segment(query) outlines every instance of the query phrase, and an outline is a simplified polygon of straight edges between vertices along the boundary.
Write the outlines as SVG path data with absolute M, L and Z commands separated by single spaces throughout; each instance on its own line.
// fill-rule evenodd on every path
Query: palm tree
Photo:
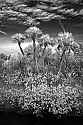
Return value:
M 29 27 L 25 32 L 26 39 L 27 38 L 31 38 L 33 43 L 33 54 L 34 66 L 33 65 L 34 69 L 33 71 L 35 74 L 36 64 L 36 43 L 38 38 L 42 35 L 42 31 L 38 28 L 35 26 L 31 27 Z
M 43 70 L 45 66 L 45 52 L 46 48 L 50 45 L 52 45 L 53 41 L 53 39 L 47 34 L 44 35 L 44 34 L 40 37 L 39 42 L 40 47 L 43 49 L 42 55 L 43 59 Z
M 24 52 L 21 46 L 21 43 L 24 42 L 25 38 L 25 36 L 24 35 L 20 33 L 17 33 L 13 35 L 12 38 L 14 40 L 18 42 L 18 45 L 23 56 L 24 56 Z
M 80 47 L 78 43 L 76 43 L 76 40 L 75 42 L 73 35 L 72 37 L 72 33 L 66 32 L 63 33 L 59 33 L 58 35 L 58 39 L 57 37 L 58 43 L 57 49 L 60 53 L 61 50 L 61 56 L 59 66 L 60 64 L 59 70 L 57 75 L 59 75 L 61 71 L 63 63 L 63 61 L 66 62 L 65 58 L 66 60 L 66 53 L 68 57 L 71 53 L 72 57 L 74 54 L 75 49 L 78 48 L 79 50 L 79 46 Z

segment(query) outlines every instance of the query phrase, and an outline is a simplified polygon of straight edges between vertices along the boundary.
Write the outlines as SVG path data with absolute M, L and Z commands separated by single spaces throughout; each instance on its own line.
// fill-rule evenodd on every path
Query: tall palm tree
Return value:
M 43 70 L 45 66 L 45 51 L 48 46 L 48 45 L 52 45 L 53 39 L 47 34 L 44 35 L 44 34 L 40 37 L 39 42 L 41 48 L 42 46 L 43 52 L 42 51 L 43 63 Z
M 42 35 L 42 31 L 38 28 L 35 26 L 31 27 L 29 27 L 25 32 L 26 39 L 27 38 L 31 38 L 33 43 L 33 54 L 34 66 L 33 65 L 34 69 L 33 71 L 35 74 L 36 64 L 36 43 L 38 38 Z
M 64 60 L 66 62 L 65 58 L 66 56 L 66 52 L 67 54 L 68 55 L 72 53 L 73 56 L 74 54 L 74 52 L 77 47 L 79 50 L 79 44 L 75 42 L 77 41 L 74 40 L 74 36 L 73 38 L 72 33 L 66 32 L 62 33 L 59 33 L 58 35 L 58 39 L 57 37 L 58 43 L 57 49 L 60 53 L 61 50 L 61 56 L 59 65 L 60 67 L 59 66 L 58 76 L 59 74 L 60 73 L 62 68 L 63 62 Z
M 21 43 L 24 42 L 25 38 L 25 36 L 24 35 L 20 33 L 17 33 L 13 35 L 12 38 L 14 40 L 18 42 L 18 45 L 23 56 L 24 56 L 24 52 L 21 46 Z

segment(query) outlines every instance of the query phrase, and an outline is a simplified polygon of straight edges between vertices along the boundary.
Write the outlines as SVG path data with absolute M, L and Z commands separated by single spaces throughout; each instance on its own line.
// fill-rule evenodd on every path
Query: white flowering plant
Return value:
M 37 113 L 35 114 L 42 112 L 46 110 L 50 113 L 57 114 L 57 115 L 60 114 L 60 115 L 63 114 L 70 112 L 72 112 L 73 108 L 78 109 L 80 109 L 81 103 L 80 98 L 79 100 L 80 94 L 80 90 L 76 87 L 75 87 L 70 84 L 66 83 L 67 81 L 64 79 L 63 83 L 58 83 L 60 84 L 56 85 L 57 80 L 57 76 L 52 76 L 54 75 L 46 73 L 43 75 L 44 74 L 40 74 L 33 76 L 29 76 L 31 77 L 26 84 L 26 86 L 24 94 L 24 105 L 22 107 L 23 110 L 31 110 L 32 108 L 33 113 Z M 48 80 L 50 76 L 50 81 L 48 81 Z M 49 85 L 50 83 L 50 87 Z
M 51 88 L 45 85 L 45 84 L 41 84 L 43 85 L 39 85 L 38 87 L 35 87 L 33 84 L 32 88 L 32 92 L 29 87 L 25 90 L 24 99 L 24 104 L 22 108 L 25 109 L 31 110 L 29 109 L 30 105 L 33 109 L 33 113 L 36 112 L 36 113 L 38 112 L 42 112 L 42 111 L 47 109 L 49 113 L 50 112 L 54 114 L 64 114 L 69 112 L 72 111 L 73 108 L 79 108 L 81 104 L 81 103 L 78 98 L 79 98 L 79 94 L 80 94 L 78 89 L 76 88 L 74 88 L 70 86 L 60 85 L 60 83 L 57 87 L 53 87 L 53 85 Z

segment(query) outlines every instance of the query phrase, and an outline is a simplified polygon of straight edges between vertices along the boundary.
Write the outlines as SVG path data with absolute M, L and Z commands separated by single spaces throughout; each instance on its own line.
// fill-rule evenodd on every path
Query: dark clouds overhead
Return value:
M 58 21 L 59 19 L 63 21 L 62 22 L 64 26 L 66 31 L 71 31 L 76 37 L 76 39 L 82 40 L 83 38 L 83 4 L 81 0 L 32 0 L 3 0 L 7 2 L 4 4 L 0 4 L 0 17 L 1 25 L 0 30 L 7 32 L 8 36 L 3 36 L 5 35 L 0 34 L 0 45 L 3 43 L 7 44 L 8 42 L 10 43 L 12 42 L 10 37 L 15 33 L 19 32 L 23 32 L 27 27 L 33 23 L 40 22 L 40 24 L 39 26 L 43 32 L 48 33 L 54 36 L 57 34 L 55 33 L 62 31 L 61 27 L 60 26 Z M 20 22 L 20 26 L 19 24 Z M 0 1 L 1 3 L 1 0 Z
M 5 0 L 3 1 L 7 1 L 3 3 L 5 4 L 1 4 L 1 8 L 2 8 L 0 11 L 0 20 L 4 20 L 2 21 L 5 22 L 10 21 L 12 24 L 12 20 L 13 21 L 17 23 L 20 23 L 25 25 L 38 24 L 37 22 L 44 21 L 50 21 L 55 19 L 56 20 L 65 20 L 82 19 L 83 21 L 83 14 L 82 10 L 83 8 L 83 4 L 81 0 Z

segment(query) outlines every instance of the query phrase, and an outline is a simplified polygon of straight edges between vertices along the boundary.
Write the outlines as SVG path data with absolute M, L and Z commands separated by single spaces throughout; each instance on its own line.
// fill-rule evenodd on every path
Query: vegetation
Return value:
M 15 34 L 12 38 L 18 42 L 19 47 L 22 54 L 23 55 L 24 55 L 23 48 L 22 50 L 21 43 L 25 40 L 25 36 L 24 38 L 23 34 L 19 33 L 17 34 Z
M 82 78 L 83 73 L 82 71 L 83 67 L 81 66 L 83 53 L 80 44 L 76 42 L 71 33 L 67 32 L 59 33 L 56 38 L 51 38 L 48 34 L 44 35 L 39 28 L 35 27 L 30 27 L 30 28 L 26 30 L 23 34 L 17 34 L 12 37 L 19 43 L 20 45 L 23 39 L 24 43 L 26 39 L 28 42 L 28 38 L 31 38 L 33 43 L 33 47 L 32 45 L 28 47 L 23 50 L 22 48 L 20 49 L 22 54 L 23 55 L 19 54 L 16 56 L 10 56 L 10 58 L 3 54 L 0 55 L 1 65 L 0 70 L 1 68 L 0 75 L 0 82 L 3 87 L 0 91 L 1 98 L 0 101 L 1 105 L 4 104 L 8 105 L 11 107 L 18 107 L 22 110 L 32 111 L 34 113 L 39 114 L 45 112 L 45 111 L 58 115 L 66 114 L 73 111 L 73 109 L 78 112 L 80 111 L 80 107 L 82 107 L 82 100 L 79 99 L 82 98 L 82 91 L 83 93 L 82 86 L 83 79 Z M 36 65 L 37 67 L 37 73 L 36 70 Z
M 73 19 L 81 19 L 82 15 L 81 10 L 82 6 L 82 1 L 78 0 L 74 1 L 70 0 L 67 1 L 63 0 L 51 0 L 51 2 L 48 0 L 40 0 L 42 1 L 34 0 L 35 1 L 29 0 L 30 1 L 25 0 L 21 0 L 21 2 L 18 0 L 2 0 L 0 6 L 0 20 L 1 26 L 6 24 L 10 22 L 19 24 L 26 25 L 27 29 L 22 33 L 16 33 L 11 37 L 17 42 L 21 52 L 16 55 L 7 55 L 1 54 L 0 57 L 0 105 L 7 105 L 12 108 L 13 107 L 18 107 L 22 110 L 32 111 L 32 112 L 37 114 L 42 113 L 46 111 L 53 114 L 59 115 L 66 114 L 73 111 L 74 108 L 78 113 L 83 106 L 83 84 L 82 86 L 83 80 L 83 45 L 80 45 L 79 41 L 75 40 L 71 32 L 66 32 L 61 22 L 61 21 L 68 19 L 68 20 Z M 57 34 L 57 36 L 53 38 L 49 34 L 45 34 L 36 26 L 42 21 L 49 21 L 54 19 L 58 20 L 63 32 Z M 32 45 L 27 47 L 23 50 L 21 43 L 26 41 L 27 42 L 32 42 Z M 0 31 L 2 33 L 6 36 L 6 32 Z
M 42 33 L 40 29 L 36 27 L 31 27 L 25 31 L 26 38 L 27 37 L 31 37 L 31 38 L 33 42 L 33 53 L 34 67 L 34 72 L 35 74 L 36 61 L 36 57 L 35 56 L 36 52 L 35 54 L 36 48 L 36 40 L 38 39 L 38 35 L 41 35 Z

